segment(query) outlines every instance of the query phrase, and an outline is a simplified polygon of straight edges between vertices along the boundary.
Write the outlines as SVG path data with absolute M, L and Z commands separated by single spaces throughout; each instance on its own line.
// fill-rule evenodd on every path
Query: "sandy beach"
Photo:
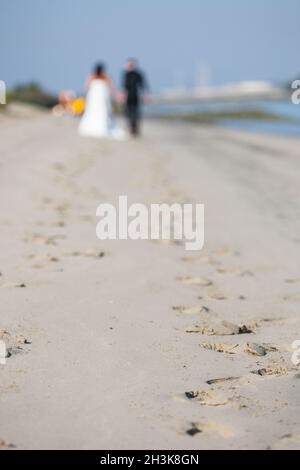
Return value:
M 0 339 L 6 343 L 9 355 L 5 365 L 0 365 L 0 448 L 35 449 L 300 449 L 300 370 L 292 361 L 292 343 L 300 338 L 300 184 L 300 140 L 285 137 L 249 134 L 219 128 L 154 121 L 145 121 L 142 139 L 123 142 L 80 138 L 77 134 L 78 121 L 69 117 L 58 118 L 25 108 L 16 108 L 9 116 L 0 115 L 0 221 L 1 231 L 0 292 L 1 300 Z M 205 246 L 201 252 L 187 252 L 181 243 L 144 241 L 99 241 L 96 237 L 96 207 L 105 201 L 116 204 L 120 194 L 127 194 L 129 200 L 146 204 L 184 202 L 205 203 Z

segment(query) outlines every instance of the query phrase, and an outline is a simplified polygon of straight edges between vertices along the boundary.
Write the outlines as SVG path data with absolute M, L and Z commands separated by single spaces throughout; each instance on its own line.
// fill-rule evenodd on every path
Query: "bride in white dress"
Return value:
M 81 119 L 79 127 L 79 132 L 82 136 L 100 138 L 109 138 L 122 139 L 125 135 L 124 131 L 116 125 L 113 117 L 111 101 L 111 97 L 115 92 L 111 79 L 106 75 L 104 67 L 102 64 L 98 64 L 95 68 L 95 73 L 88 79 L 88 89 L 86 99 L 86 105 L 84 114 Z

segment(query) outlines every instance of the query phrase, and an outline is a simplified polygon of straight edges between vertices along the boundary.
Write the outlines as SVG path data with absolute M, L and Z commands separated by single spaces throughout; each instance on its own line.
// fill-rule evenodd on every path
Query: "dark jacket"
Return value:
M 127 97 L 126 103 L 129 105 L 138 105 L 140 101 L 140 98 L 146 87 L 145 79 L 143 75 L 140 71 L 136 70 L 131 70 L 133 71 L 128 71 L 124 73 L 123 80 L 123 88 L 126 93 Z

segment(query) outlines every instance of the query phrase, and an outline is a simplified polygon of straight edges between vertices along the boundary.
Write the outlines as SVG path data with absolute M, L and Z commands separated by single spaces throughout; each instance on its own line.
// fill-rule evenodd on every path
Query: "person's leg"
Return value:
M 136 137 L 139 133 L 139 120 L 140 122 L 139 108 L 138 104 L 134 103 L 127 103 L 126 108 L 126 116 L 130 133 Z
M 131 104 L 129 107 L 129 119 L 130 131 L 132 135 L 136 135 L 137 128 L 136 121 L 136 108 L 135 104 Z
M 132 131 L 133 135 L 139 135 L 140 131 L 140 114 L 139 105 L 137 104 L 135 105 L 134 106 L 132 112 Z
M 133 108 L 131 103 L 127 103 L 126 106 L 125 110 L 125 114 L 128 126 L 130 133 L 133 133 L 134 121 Z

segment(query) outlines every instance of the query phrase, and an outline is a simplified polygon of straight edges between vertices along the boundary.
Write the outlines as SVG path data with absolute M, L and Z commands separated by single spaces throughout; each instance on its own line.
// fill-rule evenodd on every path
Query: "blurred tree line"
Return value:
M 18 85 L 11 90 L 7 92 L 7 103 L 14 101 L 26 103 L 35 105 L 47 108 L 51 108 L 58 103 L 58 98 L 55 96 L 45 91 L 38 83 L 34 82 L 29 82 L 31 83 Z

